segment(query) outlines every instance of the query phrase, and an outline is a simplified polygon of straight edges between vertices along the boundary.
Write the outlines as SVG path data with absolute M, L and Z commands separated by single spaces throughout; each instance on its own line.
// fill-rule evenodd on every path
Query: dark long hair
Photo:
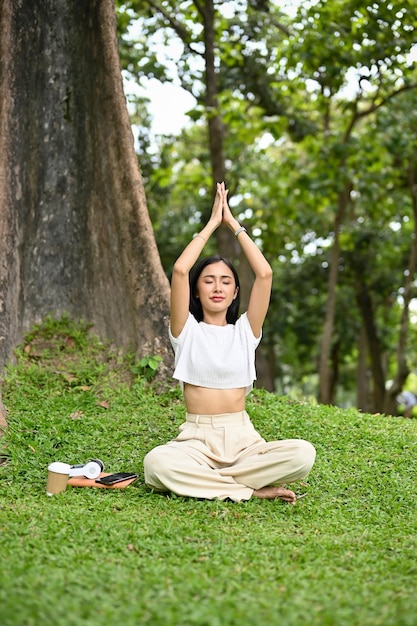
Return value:
M 236 323 L 238 316 L 240 304 L 240 281 L 236 269 L 229 260 L 219 255 L 214 255 L 201 260 L 190 274 L 190 297 L 189 310 L 197 320 L 199 322 L 203 320 L 203 312 L 200 300 L 196 297 L 197 283 L 200 275 L 205 267 L 214 263 L 221 262 L 225 263 L 232 272 L 235 280 L 237 291 L 237 295 L 227 310 L 226 319 L 227 323 L 234 324 Z

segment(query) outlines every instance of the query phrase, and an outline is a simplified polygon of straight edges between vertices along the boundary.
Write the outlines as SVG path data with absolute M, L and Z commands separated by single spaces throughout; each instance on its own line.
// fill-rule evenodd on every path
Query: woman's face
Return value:
M 233 274 L 229 268 L 223 261 L 219 261 L 206 266 L 202 271 L 197 281 L 197 293 L 195 294 L 200 300 L 204 312 L 215 313 L 226 313 L 228 308 L 236 297 L 238 292 Z

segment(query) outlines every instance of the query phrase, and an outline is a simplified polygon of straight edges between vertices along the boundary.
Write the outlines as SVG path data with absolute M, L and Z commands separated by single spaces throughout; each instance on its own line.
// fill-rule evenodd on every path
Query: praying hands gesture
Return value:
M 228 189 L 226 189 L 224 181 L 220 183 L 217 183 L 216 195 L 214 201 L 211 216 L 209 222 L 211 222 L 215 229 L 223 223 L 227 227 L 234 232 L 240 227 L 239 222 L 232 215 L 228 202 Z

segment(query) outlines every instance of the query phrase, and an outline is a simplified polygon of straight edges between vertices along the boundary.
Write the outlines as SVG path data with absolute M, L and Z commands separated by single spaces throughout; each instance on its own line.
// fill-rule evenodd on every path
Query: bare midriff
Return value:
M 214 389 L 192 385 L 185 382 L 184 387 L 184 398 L 188 413 L 204 415 L 215 415 L 243 411 L 245 408 L 246 388 L 226 389 Z

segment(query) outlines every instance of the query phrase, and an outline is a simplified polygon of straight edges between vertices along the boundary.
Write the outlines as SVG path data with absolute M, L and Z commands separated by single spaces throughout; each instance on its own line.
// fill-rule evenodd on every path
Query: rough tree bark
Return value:
M 92 322 L 97 333 L 121 347 L 137 350 L 138 356 L 159 354 L 164 357 L 164 367 L 171 370 L 172 356 L 166 332 L 169 303 L 169 284 L 163 271 L 148 214 L 143 184 L 137 161 L 123 90 L 117 43 L 114 0 L 0 0 L 0 349 L 0 369 L 5 363 L 24 332 L 47 315 L 59 316 L 65 313 Z

